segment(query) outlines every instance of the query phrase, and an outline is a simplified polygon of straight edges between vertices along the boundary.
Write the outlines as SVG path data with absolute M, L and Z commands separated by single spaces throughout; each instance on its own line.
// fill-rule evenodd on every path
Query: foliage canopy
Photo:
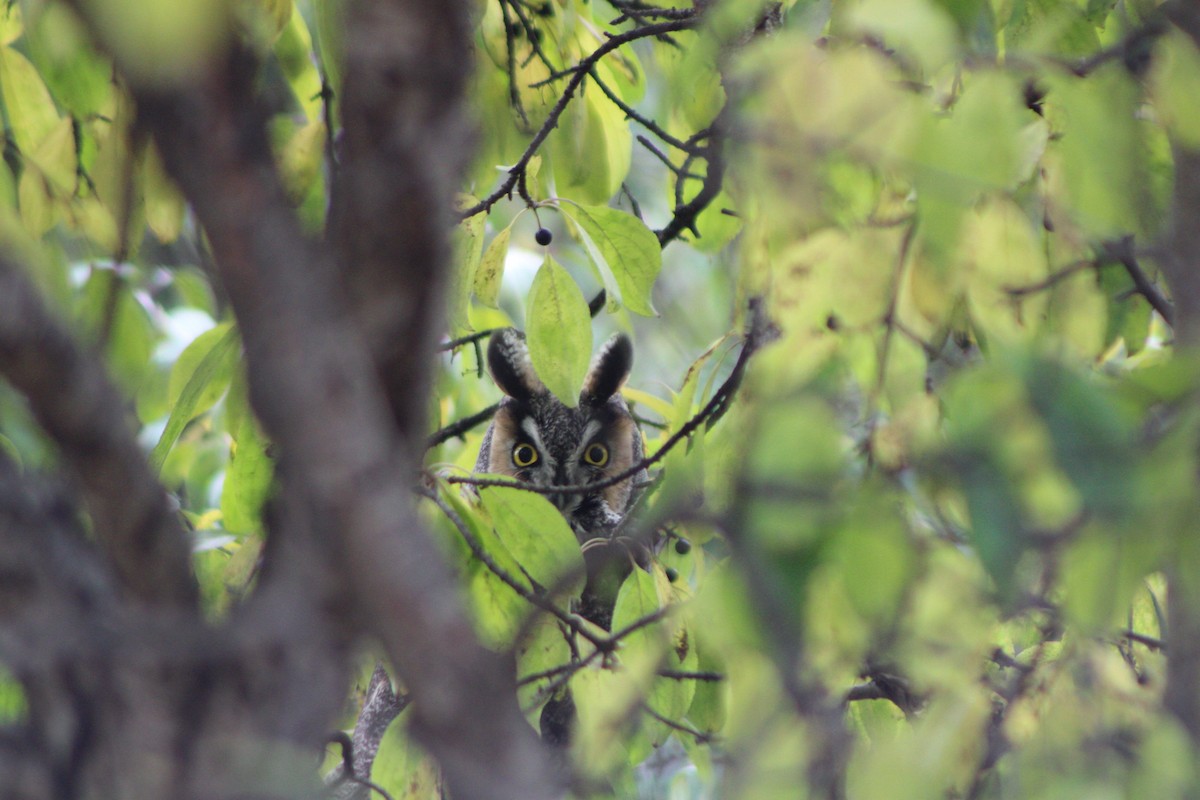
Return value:
M 337 529 L 377 518 L 437 543 L 435 557 L 395 565 L 406 577 L 448 563 L 446 592 L 406 598 L 465 611 L 471 626 L 443 632 L 512 657 L 519 708 L 535 730 L 546 704 L 571 692 L 569 760 L 575 796 L 766 797 L 1185 797 L 1200 787 L 1200 571 L 1196 338 L 1200 329 L 1200 25 L 1185 3 L 1138 0 L 804 0 L 641 3 L 637 0 L 475 0 L 458 4 L 316 0 L 8 0 L 0 18 L 0 86 L 5 146 L 0 187 L 0 447 L 5 465 L 0 539 L 15 537 L 20 482 L 61 470 L 82 486 L 88 532 L 127 593 L 155 606 L 198 591 L 200 613 L 218 637 L 245 623 L 296 518 L 287 487 L 333 489 L 302 508 L 329 563 Z M 642 425 L 653 481 L 615 538 L 629 562 L 607 631 L 571 612 L 586 575 L 577 539 L 553 506 L 529 486 L 469 477 L 496 392 L 484 373 L 480 343 L 507 324 L 524 329 L 537 375 L 564 403 L 575 404 L 595 345 L 611 329 L 633 333 L 639 356 L 626 397 Z M 327 429 L 351 449 L 351 416 L 274 415 L 271 389 L 310 369 L 323 398 L 325 355 L 357 365 L 340 339 L 288 358 L 284 308 L 308 291 L 335 322 L 343 311 L 378 371 L 366 384 L 396 416 L 397 469 L 423 458 L 421 477 L 397 491 L 405 517 L 380 516 L 354 493 L 367 470 L 310 474 L 302 429 Z M 31 321 L 40 301 L 104 362 L 141 449 L 131 451 L 176 498 L 189 549 L 183 572 L 124 565 L 97 509 L 126 502 L 54 417 L 54 392 L 87 404 L 72 366 Z M 395 722 L 369 745 L 373 781 L 395 797 L 431 797 L 469 784 L 422 706 L 423 671 L 406 672 L 354 550 L 319 582 L 377 621 L 330 623 L 344 683 L 352 644 L 371 633 L 397 663 Z M 370 24 L 384 18 L 419 39 L 459 12 L 470 73 L 457 84 L 413 42 L 385 41 L 401 53 L 397 97 L 420 96 L 387 125 L 372 118 Z M 41 724 L 35 658 L 14 635 L 26 618 L 0 610 L 0 707 L 13 730 Z M 255 169 L 221 171 L 202 157 L 210 122 L 215 153 L 242 131 L 261 131 L 265 156 Z M 355 725 L 363 696 L 348 711 L 326 697 L 291 746 Z M 230 774 L 287 795 L 290 751 Z M 313 271 L 255 271 L 283 241 L 313 254 Z M 381 249 L 401 292 L 352 275 Z M 361 168 L 374 146 L 399 172 L 379 177 Z M 252 221 L 259 185 L 278 186 L 278 203 Z M 403 643 L 438 660 L 438 636 Z M 85 427 L 128 427 L 77 411 Z M 410 384 L 403 359 L 425 365 Z M 50 377 L 29 378 L 33 358 Z

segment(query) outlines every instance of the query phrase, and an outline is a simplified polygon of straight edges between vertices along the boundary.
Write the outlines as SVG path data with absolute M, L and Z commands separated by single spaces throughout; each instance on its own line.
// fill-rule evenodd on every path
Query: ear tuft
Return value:
M 584 382 L 580 400 L 595 405 L 605 403 L 611 397 L 616 394 L 629 376 L 633 360 L 633 349 L 629 337 L 619 332 L 609 338 L 601 347 L 594 358 Z
M 545 393 L 546 389 L 534 371 L 523 334 L 512 328 L 505 328 L 494 331 L 490 338 L 487 353 L 488 368 L 496 385 L 507 395 L 521 401 L 527 401 L 533 396 Z

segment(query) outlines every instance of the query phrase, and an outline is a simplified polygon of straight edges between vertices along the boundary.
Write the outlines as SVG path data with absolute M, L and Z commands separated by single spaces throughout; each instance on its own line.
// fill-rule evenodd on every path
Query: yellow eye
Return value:
M 536 463 L 538 459 L 538 455 L 536 449 L 531 445 L 527 443 L 520 443 L 513 448 L 512 455 L 513 463 L 518 467 L 528 467 Z
M 606 446 L 600 443 L 596 442 L 589 445 L 585 450 L 583 456 L 586 463 L 594 466 L 601 467 L 605 466 L 609 459 L 609 452 Z

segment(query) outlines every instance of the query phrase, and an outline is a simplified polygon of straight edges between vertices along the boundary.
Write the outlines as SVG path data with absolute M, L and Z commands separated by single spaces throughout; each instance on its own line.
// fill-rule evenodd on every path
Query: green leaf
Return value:
M 133 395 L 149 367 L 150 358 L 156 343 L 156 331 L 145 309 L 128 284 L 120 280 L 112 269 L 94 269 L 85 286 L 77 308 L 82 328 L 95 337 L 105 325 L 109 326 L 105 354 L 108 366 L 123 389 Z
M 954 57 L 957 44 L 957 32 L 953 21 L 943 9 L 926 0 L 866 0 L 853 6 L 850 15 L 850 23 L 861 32 L 878 37 L 886 47 L 895 48 L 911 58 L 917 59 L 927 75 L 934 73 Z
M 36 68 L 20 53 L 10 47 L 0 47 L 0 95 L 3 99 L 6 113 L 6 120 L 18 147 L 24 154 L 31 154 L 51 132 L 59 122 L 60 117 L 50 94 Z
M 42 4 L 26 39 L 30 57 L 57 101 L 79 120 L 105 113 L 113 96 L 112 65 L 95 51 L 87 32 L 73 14 L 62 4 Z
M 453 546 L 465 559 L 467 594 L 477 632 L 485 645 L 498 649 L 510 647 L 514 636 L 521 628 L 527 618 L 529 607 L 528 602 L 503 581 L 485 564 L 473 556 L 462 541 L 462 534 L 455 528 L 451 534 Z M 492 525 L 482 518 L 476 507 L 466 501 L 457 490 L 442 486 L 441 496 L 459 517 L 480 548 L 498 568 L 504 571 L 526 591 L 532 591 L 532 586 L 516 560 L 497 535 Z
M 160 243 L 171 243 L 178 239 L 183 227 L 185 204 L 183 196 L 168 175 L 155 147 L 147 147 L 141 173 L 145 217 L 148 226 Z
M 1128 512 L 1132 500 L 1129 490 L 1133 482 L 1133 470 L 1137 462 L 1139 448 L 1135 424 L 1115 402 L 1107 387 L 1048 360 L 1033 360 L 1024 373 L 1031 404 L 1043 419 L 1054 447 L 1056 461 L 1082 494 L 1089 508 L 1099 516 L 1121 518 Z
M 611 302 L 623 306 L 636 313 L 648 316 L 656 315 L 651 298 L 652 288 L 662 266 L 662 252 L 657 239 L 641 220 L 622 211 L 604 206 L 589 206 L 572 204 L 561 209 L 575 223 L 590 259 L 600 275 Z
M 448 319 L 452 332 L 470 331 L 469 313 L 470 297 L 481 258 L 487 214 L 482 212 L 460 221 L 454 232 L 455 266 L 450 282 Z M 455 210 L 462 211 L 477 204 L 477 198 L 463 193 L 456 199 Z
M 576 283 L 561 265 L 548 254 L 534 279 L 529 295 L 526 322 L 526 335 L 531 358 L 535 371 L 546 387 L 569 407 L 576 407 L 591 355 L 592 335 L 588 305 Z
M 7 45 L 11 44 L 20 37 L 24 30 L 21 7 L 19 3 L 6 3 L 0 11 L 0 45 Z
M 299 205 L 315 181 L 319 177 L 324 158 L 325 130 L 323 121 L 319 117 L 313 119 L 295 131 L 277 153 L 277 159 L 280 175 L 289 201 L 294 205 Z
M 1171 29 L 1162 39 L 1157 47 L 1150 80 L 1156 112 L 1166 127 L 1178 141 L 1192 148 L 1200 147 L 1200 104 L 1196 104 L 1196 88 L 1200 79 L 1200 51 L 1190 37 L 1177 29 Z
M 547 139 L 547 150 L 551 155 L 554 178 L 560 195 L 579 199 L 591 203 L 605 203 L 618 191 L 630 169 L 632 140 L 628 122 L 621 111 L 594 86 L 568 106 L 559 120 L 559 124 Z
M 622 637 L 621 662 L 632 674 L 646 678 L 646 702 L 659 715 L 672 720 L 681 720 L 693 700 L 696 682 L 656 677 L 657 670 L 661 667 L 677 670 L 694 671 L 698 662 L 696 651 L 688 628 L 678 619 L 666 619 L 645 626 Z M 614 634 L 658 612 L 668 604 L 672 595 L 671 585 L 660 566 L 654 563 L 651 573 L 635 567 L 620 589 L 613 612 L 612 627 Z M 650 740 L 655 745 L 661 744 L 672 730 L 662 722 L 651 723 Z
M 1085 80 L 1048 75 L 1048 117 L 1063 131 L 1048 151 L 1060 157 L 1061 182 L 1065 184 L 1065 197 L 1049 198 L 1053 201 L 1067 203 L 1074 218 L 1090 235 L 1107 236 L 1149 229 L 1158 224 L 1156 219 L 1144 218 L 1155 210 L 1147 191 L 1148 185 L 1144 168 L 1144 142 L 1138 119 L 1138 109 L 1141 99 L 1138 86 L 1120 66 L 1110 64 L 1098 69 Z M 1097 170 L 1097 159 L 1102 157 L 1105 167 Z
M 693 698 L 687 712 L 688 719 L 697 729 L 709 733 L 719 732 L 724 726 L 728 713 L 730 689 L 727 680 L 720 681 L 696 681 Z M 707 642 L 702 629 L 697 627 L 695 641 L 697 658 L 696 667 L 698 671 L 705 672 L 723 673 L 726 668 L 725 662 L 715 650 L 713 643 Z
M 217 397 L 228 386 L 238 355 L 238 339 L 236 329 L 226 322 L 224 329 L 215 340 L 211 338 L 206 342 L 202 352 L 197 348 L 198 359 L 188 359 L 194 366 L 191 370 L 175 365 L 180 376 L 177 380 L 173 370 L 172 381 L 178 380 L 181 387 L 164 430 L 150 456 L 151 464 L 156 471 L 160 470 L 167 455 L 187 424 L 215 402 L 213 386 L 220 387 Z M 181 354 L 180 363 L 185 360 Z
M 545 589 L 558 588 L 560 581 L 571 575 L 571 581 L 564 588 L 569 595 L 576 596 L 581 592 L 586 575 L 579 543 L 566 520 L 554 505 L 543 496 L 513 488 L 501 487 L 491 487 L 481 490 L 480 494 L 483 505 L 492 519 L 497 534 L 528 576 Z
M 516 649 L 518 679 L 568 664 L 571 660 L 571 650 L 567 640 L 556 619 L 548 615 L 539 615 L 533 623 L 531 632 L 520 641 Z M 536 715 L 550 696 L 542 694 L 554 680 L 552 676 L 520 685 L 518 689 L 518 696 L 522 707 L 531 718 L 530 722 L 536 724 Z
M 158 0 L 86 0 L 86 10 L 100 36 L 127 74 L 136 82 L 162 87 L 180 84 L 196 77 L 218 53 L 232 27 L 229 17 L 229 4 L 220 0 L 190 0 L 184 3 L 165 3 Z
M 393 721 L 384 734 L 371 769 L 371 780 L 386 790 L 396 800 L 414 800 L 440 796 L 440 785 L 436 768 L 433 762 L 407 735 L 406 725 L 409 715 L 404 715 Z
M 340 94 L 341 84 L 341 73 L 344 66 L 344 41 L 345 37 L 344 0 L 314 0 L 318 49 L 322 68 L 334 91 L 335 98 Z
M 475 294 L 481 303 L 492 308 L 498 308 L 498 301 L 511 234 L 511 224 L 496 235 L 487 247 L 475 272 L 474 283 Z
M 274 51 L 280 65 L 289 82 L 297 102 L 310 120 L 322 120 L 321 77 L 312 56 L 313 46 L 312 37 L 301 13 L 291 13 L 292 2 L 287 0 L 289 18 L 275 43 Z
M 258 430 L 258 426 L 253 416 L 246 414 L 241 420 L 223 485 L 220 503 L 225 529 L 235 533 L 250 533 L 260 530 L 262 508 L 270 493 L 274 474 L 274 466 L 267 453 L 268 443 Z

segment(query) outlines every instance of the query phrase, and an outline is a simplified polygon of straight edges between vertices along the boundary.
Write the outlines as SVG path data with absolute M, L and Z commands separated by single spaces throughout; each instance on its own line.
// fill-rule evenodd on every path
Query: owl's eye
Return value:
M 594 442 L 585 449 L 583 456 L 585 462 L 593 466 L 602 467 L 606 465 L 609 459 L 609 452 L 606 446 L 598 442 Z
M 513 448 L 512 455 L 513 462 L 516 466 L 521 468 L 528 467 L 536 463 L 538 459 L 538 454 L 535 448 L 531 445 L 527 443 L 520 443 Z

